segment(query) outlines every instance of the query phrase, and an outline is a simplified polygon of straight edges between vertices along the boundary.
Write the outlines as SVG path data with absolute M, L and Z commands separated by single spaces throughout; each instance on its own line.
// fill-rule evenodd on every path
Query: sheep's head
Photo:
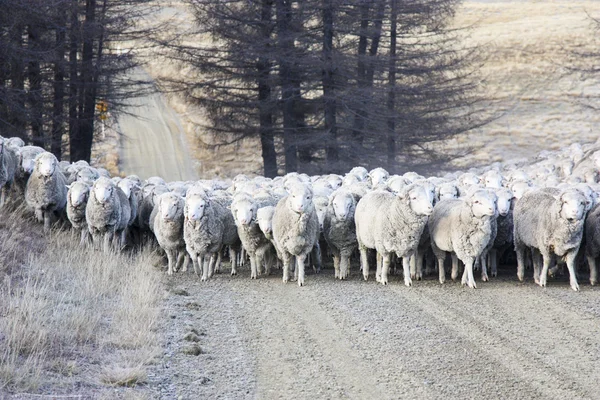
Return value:
M 369 172 L 369 178 L 371 179 L 371 183 L 373 187 L 385 183 L 389 177 L 389 173 L 384 169 L 382 168 L 375 168 Z
M 431 204 L 434 204 L 436 199 L 436 189 L 435 185 L 431 182 L 427 180 L 423 179 L 419 180 L 418 179 L 415 183 L 424 188 L 427 194 Z
M 117 188 L 115 184 L 109 179 L 105 177 L 101 177 L 94 182 L 93 187 L 94 196 L 99 203 L 104 204 L 108 202 L 111 198 L 115 192 Z
M 325 215 L 326 215 L 329 202 L 329 197 L 315 196 L 314 199 L 314 203 L 320 228 L 322 230 L 324 225 Z
M 598 183 L 600 178 L 599 170 L 595 168 L 589 168 L 587 169 L 586 169 L 583 175 L 583 178 L 586 183 Z
M 340 176 L 331 174 L 327 178 L 328 182 L 329 182 L 332 189 L 335 190 L 341 187 L 343 180 Z
M 339 191 L 334 193 L 330 200 L 331 207 L 336 218 L 340 220 L 346 220 L 354 215 L 355 205 L 355 201 L 353 196 L 350 192 L 344 191 Z
M 160 177 L 154 176 L 149 178 L 145 181 L 149 184 L 156 185 L 167 185 L 166 181 L 162 178 Z
M 431 196 L 426 188 L 419 184 L 411 184 L 404 189 L 398 196 L 401 199 L 407 202 L 412 210 L 418 215 L 425 216 L 429 216 L 433 212 L 433 208 Z
M 309 210 L 314 206 L 312 201 L 313 197 L 313 193 L 310 187 L 304 184 L 292 184 L 289 189 L 288 203 L 291 210 L 297 213 L 304 213 Z
M 531 187 L 529 183 L 524 181 L 520 181 L 515 183 L 511 186 L 512 193 L 513 191 L 514 198 L 518 200 L 519 199 L 526 193 L 531 190 Z
M 561 193 L 558 199 L 561 203 L 560 208 L 560 216 L 571 222 L 581 220 L 584 218 L 586 211 L 586 207 L 587 201 L 585 196 L 578 189 L 567 189 Z
M 585 196 L 586 200 L 586 205 L 585 210 L 586 212 L 590 210 L 593 208 L 597 201 L 598 196 L 597 195 L 595 191 L 587 184 L 583 183 L 579 183 L 575 185 L 576 190 L 577 189 Z
M 32 155 L 22 152 L 19 155 L 19 163 L 21 171 L 29 175 L 33 172 L 35 165 L 35 157 L 30 156 Z
M 125 194 L 127 198 L 130 198 L 132 194 L 135 191 L 139 188 L 138 184 L 134 181 L 128 178 L 124 178 L 119 181 L 117 185 Z
M 35 162 L 36 167 L 40 174 L 46 177 L 49 177 L 53 175 L 58 166 L 58 161 L 56 157 L 52 153 L 48 152 L 45 152 L 40 154 L 36 157 Z
M 512 201 L 514 197 L 513 192 L 506 188 L 502 188 L 495 191 L 497 198 L 497 211 L 500 216 L 506 216 L 510 210 Z
M 99 175 L 95 170 L 90 167 L 84 167 L 78 171 L 76 179 L 77 181 L 81 181 L 86 183 L 90 185 L 92 185 L 95 180 L 99 177 Z
M 169 192 L 161 194 L 158 198 L 157 203 L 159 208 L 158 212 L 160 217 L 165 221 L 171 221 L 175 220 L 177 216 L 181 214 L 184 206 L 184 202 L 181 196 L 175 193 Z
M 272 226 L 273 216 L 275 211 L 275 207 L 270 206 L 264 207 L 257 210 L 257 221 L 261 230 L 266 237 L 270 237 L 272 234 Z
M 439 201 L 443 200 L 454 199 L 458 198 L 458 189 L 456 185 L 456 184 L 448 182 L 449 183 L 444 183 L 439 186 L 438 189 L 439 197 Z
M 408 185 L 408 184 L 405 178 L 401 176 L 392 176 L 386 182 L 388 187 L 391 191 L 392 193 L 396 194 L 400 193 L 402 189 Z
M 366 168 L 359 166 L 360 167 L 355 167 L 351 169 L 348 175 L 354 175 L 360 181 L 365 181 L 367 178 L 369 174 Z
M 462 186 L 467 187 L 480 184 L 480 180 L 479 177 L 472 173 L 463 173 L 459 178 L 459 182 Z
M 242 195 L 244 196 L 236 196 L 231 206 L 232 212 L 234 218 L 240 225 L 245 226 L 250 225 L 252 221 L 256 220 L 257 209 L 257 205 L 255 201 L 249 196 Z
M 502 187 L 503 177 L 498 171 L 492 170 L 485 175 L 484 180 L 485 187 L 490 188 L 500 188 Z
M 479 189 L 472 192 L 468 195 L 467 200 L 471 207 L 472 213 L 476 218 L 481 218 L 485 216 L 492 216 L 496 214 L 497 208 L 496 201 L 497 203 L 497 196 L 493 193 L 488 190 Z
M 186 219 L 193 221 L 197 221 L 203 218 L 206 212 L 206 208 L 210 206 L 210 201 L 207 194 L 199 187 L 193 187 L 187 190 L 186 196 L 184 212 Z
M 87 203 L 88 198 L 90 190 L 90 186 L 83 182 L 75 182 L 67 187 L 69 188 L 68 192 L 68 197 L 71 203 L 74 207 L 78 207 L 82 205 Z

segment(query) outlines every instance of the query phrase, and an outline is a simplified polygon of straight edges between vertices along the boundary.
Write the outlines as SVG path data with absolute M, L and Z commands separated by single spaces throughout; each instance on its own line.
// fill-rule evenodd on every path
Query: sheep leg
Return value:
M 165 251 L 167 256 L 168 262 L 168 275 L 173 275 L 174 269 L 174 262 L 175 264 L 174 255 L 174 250 L 168 250 L 166 249 Z
M 183 272 L 187 272 L 190 261 L 190 257 L 186 250 L 181 250 L 180 254 L 183 255 L 184 259 L 181 271 Z
M 377 282 L 381 282 L 382 261 L 382 255 L 378 252 L 376 252 L 376 265 L 377 263 L 376 272 L 376 280 Z
M 348 254 L 341 254 L 340 257 L 340 278 L 341 280 L 348 279 L 349 275 L 350 259 L 350 255 Z
M 286 283 L 289 281 L 290 267 L 290 263 L 292 256 L 284 253 L 282 263 L 283 261 L 283 282 Z
M 369 267 L 367 249 L 365 248 L 360 248 L 361 266 L 362 267 L 364 280 L 367 281 L 369 276 Z
M 410 275 L 411 279 L 416 279 L 416 272 L 417 268 L 416 263 L 417 263 L 416 258 L 417 257 L 416 253 L 412 256 L 411 256 L 409 261 L 410 265 Z
M 464 262 L 465 266 L 465 272 L 463 275 L 462 283 L 465 284 L 465 283 L 471 288 L 476 288 L 476 284 L 474 279 L 474 275 L 473 268 L 475 259 L 471 258 L 467 258 Z
M 498 254 L 496 249 L 491 249 L 489 253 L 488 253 L 490 268 L 491 266 L 491 273 L 492 277 L 497 277 L 497 262 Z
M 258 279 L 257 264 L 256 260 L 258 258 L 253 253 L 249 253 L 250 257 L 251 269 L 251 279 Z
M 410 256 L 407 256 L 402 258 L 403 265 L 404 281 L 405 285 L 409 287 L 412 286 L 412 280 L 410 276 Z
M 238 251 L 232 247 L 230 247 L 229 252 L 230 256 L 231 270 L 231 276 L 236 275 L 237 273 L 237 255 Z
M 445 266 L 444 268 L 445 258 L 447 257 L 438 257 L 437 262 L 438 262 L 438 266 L 439 280 L 440 284 L 444 284 L 445 282 Z
M 88 233 L 87 229 L 82 229 L 80 235 L 80 246 L 84 246 L 86 245 L 87 233 Z
M 590 272 L 590 283 L 593 287 L 597 282 L 597 266 L 595 257 L 591 256 L 587 256 L 586 258 L 587 258 L 588 265 Z
M 104 233 L 104 238 L 103 249 L 104 253 L 109 253 L 111 250 L 111 239 L 113 238 L 114 234 L 113 232 L 109 231 L 108 231 Z
M 2 187 L 0 194 L 0 207 L 3 207 L 5 203 L 7 195 L 7 189 L 6 185 Z
M 192 258 L 194 273 L 198 276 L 200 276 L 202 273 L 202 269 L 203 261 L 201 257 L 199 256 L 193 256 Z
M 565 257 L 566 262 L 569 273 L 570 280 L 570 284 L 571 288 L 575 291 L 579 291 L 579 286 L 577 280 L 576 271 L 576 267 L 575 262 L 577 257 L 578 249 L 569 252 Z M 591 282 L 591 277 L 590 279 Z M 591 276 L 591 272 L 590 275 Z
M 218 253 L 217 251 L 217 258 L 214 267 L 214 273 L 221 273 L 222 254 L 222 249 L 219 249 Z M 212 277 L 212 274 L 211 275 Z
M 48 211 L 43 211 L 44 233 L 45 232 L 49 232 L 51 228 L 52 224 L 52 213 Z
M 417 250 L 415 254 L 416 262 L 416 280 L 422 280 L 423 278 L 423 266 L 424 254 L 420 252 Z
M 543 261 L 541 253 L 536 249 L 531 249 L 533 267 L 534 273 L 533 271 L 534 280 L 536 284 L 539 284 L 540 271 L 543 263 Z
M 301 255 L 296 257 L 296 263 L 297 267 L 296 268 L 298 272 L 298 278 L 297 276 L 298 282 L 298 286 L 304 286 L 305 268 L 306 255 Z
M 391 254 L 389 253 L 379 254 L 378 252 L 378 270 L 380 269 L 379 274 L 380 272 L 379 282 L 383 284 L 383 285 L 387 285 L 388 283 L 388 278 L 389 268 L 391 260 Z M 379 266 L 380 264 L 382 266 L 380 267 Z
M 341 275 L 340 268 L 340 253 L 335 250 L 333 250 L 333 261 L 335 274 L 335 278 L 338 279 L 343 279 Z
M 126 247 L 127 241 L 127 237 L 128 231 L 126 227 L 121 233 L 120 236 L 120 246 L 118 250 L 122 250 L 121 251 Z
M 457 279 L 459 271 L 459 264 L 457 255 L 454 253 L 452 253 L 451 256 L 452 260 L 452 264 L 451 279 L 455 281 Z
M 481 277 L 482 281 L 486 282 L 490 280 L 489 279 L 487 272 L 487 254 L 482 254 L 479 258 L 479 262 L 481 265 Z
M 44 221 L 44 213 L 41 208 L 36 208 L 35 210 L 35 214 L 36 218 L 39 223 L 43 223 Z
M 215 268 L 218 257 L 216 253 L 212 253 L 209 260 L 208 269 L 208 277 L 211 278 L 215 273 Z
M 322 255 L 319 243 L 317 242 L 313 247 L 313 248 L 311 252 L 311 257 L 313 266 L 313 270 L 316 274 L 321 272 L 322 264 Z
M 542 253 L 543 261 L 543 266 L 540 275 L 538 284 L 542 287 L 545 287 L 547 282 L 548 271 L 550 266 L 551 260 L 551 255 L 547 253 Z
M 517 256 L 517 276 L 520 281 L 524 281 L 525 259 L 525 248 L 523 245 L 515 243 L 515 249 Z

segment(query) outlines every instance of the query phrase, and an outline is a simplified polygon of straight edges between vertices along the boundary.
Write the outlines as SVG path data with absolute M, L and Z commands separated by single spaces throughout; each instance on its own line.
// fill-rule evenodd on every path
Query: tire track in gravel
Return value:
M 396 292 L 408 301 L 415 301 L 415 306 L 420 306 L 428 314 L 433 316 L 483 351 L 498 363 L 502 364 L 521 380 L 529 381 L 544 398 L 599 398 L 595 384 L 599 376 L 597 370 L 600 345 L 598 337 L 590 334 L 597 331 L 597 322 L 592 322 L 578 314 L 577 310 L 567 309 L 550 301 L 540 288 L 522 286 L 517 288 L 504 286 L 490 290 L 478 290 L 461 296 L 459 292 L 439 294 L 441 292 L 415 290 L 407 292 L 395 287 Z

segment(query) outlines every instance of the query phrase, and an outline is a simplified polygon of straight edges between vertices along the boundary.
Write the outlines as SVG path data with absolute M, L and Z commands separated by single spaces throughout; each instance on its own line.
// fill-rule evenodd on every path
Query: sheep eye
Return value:
M 306 199 L 310 199 L 310 196 L 307 196 Z
M 478 204 L 480 203 L 480 202 L 478 200 L 473 203 Z

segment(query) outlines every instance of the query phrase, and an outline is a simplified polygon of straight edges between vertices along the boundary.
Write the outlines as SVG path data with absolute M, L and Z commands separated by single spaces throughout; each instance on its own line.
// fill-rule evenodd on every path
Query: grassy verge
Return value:
M 41 226 L 31 220 L 22 209 L 0 211 L 0 396 L 23 398 L 28 394 L 57 396 L 62 395 L 82 395 L 86 398 L 145 398 L 146 366 L 153 362 L 160 351 L 156 326 L 162 293 L 160 272 L 153 267 L 157 257 L 147 250 L 138 254 L 106 254 L 79 247 L 77 238 L 68 231 L 57 230 L 46 236 L 40 234 Z

